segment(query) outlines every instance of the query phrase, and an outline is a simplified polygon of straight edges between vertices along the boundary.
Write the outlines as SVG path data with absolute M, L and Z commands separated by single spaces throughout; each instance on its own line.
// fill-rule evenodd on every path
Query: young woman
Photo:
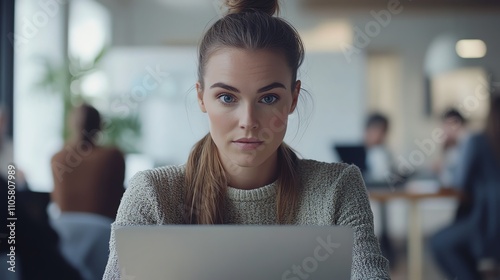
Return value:
M 297 71 L 303 60 L 304 52 L 302 43 L 295 29 L 282 19 L 273 16 L 278 8 L 278 1 L 227 1 L 229 13 L 217 21 L 205 34 L 199 48 L 198 80 L 196 87 L 200 109 L 209 117 L 210 132 L 195 145 L 185 165 L 163 167 L 138 173 L 132 180 L 123 198 L 113 227 L 130 225 L 195 224 L 262 224 L 327 225 L 345 225 L 354 228 L 352 279 L 388 279 L 388 262 L 381 255 L 378 243 L 373 230 L 373 222 L 367 193 L 358 167 L 337 163 L 331 164 L 299 159 L 291 148 L 283 142 L 288 116 L 296 109 L 301 83 L 297 79 Z M 110 242 L 110 256 L 104 279 L 119 279 L 119 273 L 113 232 Z

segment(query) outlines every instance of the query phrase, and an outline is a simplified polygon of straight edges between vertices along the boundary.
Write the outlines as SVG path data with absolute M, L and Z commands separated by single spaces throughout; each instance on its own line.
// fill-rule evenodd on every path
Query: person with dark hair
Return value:
M 389 128 L 389 122 L 387 117 L 380 113 L 373 113 L 369 115 L 369 116 L 366 123 L 366 129 L 375 128 L 375 127 L 380 128 L 383 133 L 387 133 Z
M 445 187 L 451 187 L 453 178 L 455 177 L 456 170 L 458 163 L 459 153 L 461 145 L 469 135 L 466 125 L 467 121 L 458 110 L 450 107 L 442 116 L 442 129 L 444 133 L 444 138 L 442 152 L 442 159 L 434 164 L 434 172 L 438 175 L 440 183 Z
M 431 243 L 437 263 L 450 279 L 482 279 L 478 269 L 479 261 L 483 259 L 490 259 L 500 262 L 500 198 L 500 96 L 492 96 L 490 110 L 486 124 L 486 129 L 481 133 L 470 136 L 463 145 L 458 164 L 457 171 L 452 184 L 463 192 L 463 199 L 459 208 L 459 214 L 453 224 L 439 232 L 434 236 Z
M 389 129 L 389 119 L 380 113 L 372 113 L 367 119 L 365 128 L 364 143 L 366 150 L 366 167 L 367 169 L 364 175 L 365 180 L 369 183 L 386 183 L 391 174 L 393 167 L 393 161 L 390 153 L 386 146 L 386 140 Z
M 444 112 L 442 118 L 443 121 L 447 121 L 448 120 L 453 122 L 459 125 L 463 125 L 466 124 L 467 121 L 466 120 L 463 116 L 457 109 L 453 108 L 450 108 Z
M 194 145 L 186 164 L 177 166 L 167 166 L 140 172 L 132 178 L 122 200 L 113 229 L 122 226 L 141 225 L 192 224 L 224 224 L 339 225 L 350 226 L 354 231 L 354 243 L 352 259 L 352 279 L 389 279 L 387 261 L 381 254 L 373 228 L 373 218 L 366 189 L 360 171 L 356 166 L 339 163 L 324 163 L 311 160 L 299 159 L 295 152 L 283 141 L 286 132 L 288 116 L 294 112 L 298 103 L 301 83 L 297 78 L 297 72 L 304 58 L 303 44 L 296 30 L 284 20 L 274 15 L 278 9 L 278 0 L 246 1 L 231 0 L 226 2 L 229 8 L 228 14 L 216 21 L 206 32 L 199 47 L 198 66 L 197 96 L 200 109 L 209 116 L 210 132 Z M 120 279 L 120 275 L 114 233 L 112 229 L 110 244 L 110 254 L 104 279 Z
M 102 147 L 98 146 L 96 142 L 101 133 L 101 118 L 99 112 L 92 106 L 85 104 L 74 109 L 70 115 L 69 123 L 70 139 L 63 149 L 52 157 L 51 163 L 54 181 L 54 188 L 51 195 L 52 201 L 56 203 L 62 212 L 80 212 L 93 213 L 115 219 L 117 210 L 124 191 L 125 162 L 122 152 L 116 148 Z
M 60 245 L 61 251 L 65 257 L 80 273 L 84 280 L 101 279 L 104 272 L 107 260 L 107 253 L 111 224 L 115 218 L 124 191 L 125 161 L 122 153 L 118 148 L 98 146 L 98 141 L 101 136 L 101 118 L 99 112 L 92 106 L 84 104 L 71 111 L 69 122 L 70 138 L 63 149 L 52 157 L 51 164 L 54 181 L 54 188 L 51 194 L 51 199 L 60 211 L 60 215 L 52 217 L 51 224 L 61 238 Z

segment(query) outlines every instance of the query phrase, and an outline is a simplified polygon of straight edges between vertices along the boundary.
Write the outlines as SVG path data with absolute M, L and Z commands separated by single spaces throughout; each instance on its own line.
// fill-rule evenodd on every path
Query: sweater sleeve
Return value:
M 370 206 L 366 188 L 363 181 L 360 170 L 356 166 L 352 165 L 344 169 L 338 179 L 336 189 L 334 193 L 334 223 L 338 225 L 343 225 L 352 227 L 354 234 L 353 258 L 352 262 L 351 279 L 355 280 L 362 279 L 390 279 L 388 261 L 382 256 L 378 241 L 374 233 L 373 216 Z
M 110 251 L 106 268 L 103 276 L 103 280 L 116 280 L 120 279 L 120 271 L 118 263 L 118 258 L 116 250 L 115 235 L 115 229 L 120 226 L 141 225 L 145 225 L 160 224 L 160 217 L 158 195 L 151 180 L 146 172 L 138 172 L 130 181 L 129 186 L 126 190 L 122 198 L 117 214 L 115 222 L 111 226 L 111 234 L 109 244 L 109 249 Z

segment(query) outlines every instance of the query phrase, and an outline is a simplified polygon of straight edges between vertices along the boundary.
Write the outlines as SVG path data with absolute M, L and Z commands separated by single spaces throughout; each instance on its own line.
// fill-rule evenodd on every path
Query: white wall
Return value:
M 307 120 L 305 113 L 300 121 L 308 122 L 305 130 L 300 129 L 295 141 L 288 141 L 305 157 L 330 162 L 338 159 L 332 148 L 333 142 L 359 142 L 362 136 L 365 102 L 365 87 L 364 76 L 359 75 L 365 68 L 365 58 L 361 55 L 349 63 L 344 58 L 343 54 L 333 53 L 307 53 L 306 58 L 299 77 L 303 80 L 303 86 L 311 95 L 314 107 L 306 109 L 313 114 Z M 287 136 L 293 136 L 296 130 L 293 126 L 288 131 Z
M 369 36 L 369 45 L 360 48 L 360 54 L 354 56 L 357 60 L 353 66 L 341 55 L 332 55 L 330 71 L 332 80 L 320 77 L 324 72 L 324 60 L 311 57 L 309 67 L 315 71 L 310 83 L 305 85 L 316 90 L 311 91 L 319 106 L 311 118 L 311 126 L 303 138 L 303 142 L 294 144 L 307 156 L 325 160 L 334 159 L 311 146 L 318 146 L 318 138 L 332 138 L 323 140 L 325 145 L 332 139 L 339 138 L 352 139 L 360 136 L 358 128 L 366 114 L 364 101 L 354 102 L 356 98 L 365 95 L 366 53 L 374 51 L 390 52 L 399 54 L 401 58 L 401 84 L 403 89 L 398 103 L 393 105 L 401 107 L 402 114 L 399 121 L 404 139 L 395 148 L 395 156 L 407 157 L 416 147 L 415 140 L 430 137 L 432 129 L 438 126 L 437 119 L 424 115 L 424 62 L 427 49 L 434 38 L 444 33 L 451 32 L 459 37 L 484 39 L 488 46 L 488 55 L 482 59 L 471 60 L 469 65 L 482 65 L 496 75 L 500 75 L 500 65 L 492 58 L 500 57 L 500 40 L 496 28 L 500 23 L 498 12 L 483 13 L 465 12 L 435 12 L 431 11 L 419 12 L 405 10 L 406 3 L 402 1 L 402 13 L 392 14 L 391 19 L 375 36 Z M 172 1 L 154 1 L 101 1 L 109 7 L 114 15 L 114 45 L 144 45 L 181 44 L 196 45 L 207 26 L 219 17 L 215 1 L 187 1 L 184 7 L 179 3 L 174 5 Z M 354 27 L 364 30 L 367 25 L 376 21 L 371 11 L 328 11 L 318 12 L 304 10 L 300 0 L 290 0 L 282 4 L 281 15 L 300 30 L 308 29 L 326 20 L 348 19 Z M 336 134 L 330 134 L 329 130 L 318 129 L 326 119 L 330 120 Z M 351 120 L 339 129 L 334 122 L 340 118 Z M 349 97 L 333 94 L 337 88 L 342 89 Z M 333 104 L 328 110 L 321 106 Z M 349 108 L 346 113 L 342 108 Z M 315 135 L 316 131 L 323 133 Z M 431 156 L 425 160 L 431 161 Z
M 110 83 L 110 92 L 114 100 L 120 100 L 120 106 L 111 106 L 105 110 L 129 112 L 135 111 L 139 112 L 141 123 L 141 141 L 139 150 L 158 165 L 167 164 L 179 164 L 185 162 L 193 144 L 208 132 L 208 124 L 205 117 L 198 108 L 194 87 L 196 80 L 196 48 L 162 47 L 147 48 L 131 47 L 117 47 L 112 49 L 103 62 L 103 70 L 109 75 Z M 140 87 L 143 83 L 144 78 L 153 76 L 152 71 L 157 73 L 157 77 L 146 81 L 156 85 L 148 90 L 146 96 L 134 89 L 136 85 Z
M 62 146 L 62 121 L 63 109 L 60 93 L 54 93 L 36 87 L 35 84 L 40 81 L 44 70 L 40 58 L 48 59 L 55 64 L 62 63 L 62 6 L 56 5 L 48 12 L 36 1 L 21 0 L 16 2 L 15 34 L 19 36 L 20 42 L 15 49 L 14 64 L 14 159 L 18 170 L 22 170 L 32 190 L 39 191 L 52 190 L 52 175 L 50 167 L 50 159 Z

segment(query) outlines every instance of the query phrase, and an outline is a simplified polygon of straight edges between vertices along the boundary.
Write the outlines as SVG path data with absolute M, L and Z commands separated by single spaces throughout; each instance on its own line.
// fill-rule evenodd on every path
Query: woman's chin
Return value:
M 263 166 L 270 160 L 272 156 L 267 155 L 266 151 L 257 151 L 259 150 L 250 151 L 232 150 L 228 153 L 221 153 L 224 155 L 221 159 L 229 163 L 234 168 L 255 168 Z M 224 164 L 226 169 L 231 167 Z
M 260 165 L 260 162 L 258 162 L 254 159 L 237 159 L 233 161 L 234 165 L 239 166 L 237 167 L 248 168 L 252 168 L 256 167 Z
M 253 154 L 254 155 L 239 155 L 232 158 L 231 161 L 234 166 L 242 168 L 254 168 L 262 165 L 264 161 L 262 158 L 257 157 Z

